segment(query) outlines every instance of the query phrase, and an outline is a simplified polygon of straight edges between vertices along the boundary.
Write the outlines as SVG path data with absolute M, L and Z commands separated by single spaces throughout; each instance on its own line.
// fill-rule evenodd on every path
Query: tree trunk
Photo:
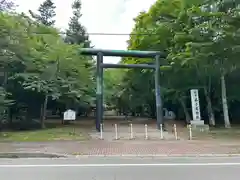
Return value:
M 179 100 L 184 112 L 187 124 L 190 124 L 191 118 L 189 113 L 187 109 L 185 101 L 184 102 L 183 98 L 180 97 Z
M 215 126 L 215 117 L 214 112 L 212 106 L 212 104 L 209 92 L 205 86 L 204 88 L 204 92 L 207 103 L 207 108 L 209 120 L 209 125 L 211 126 Z
M 45 95 L 44 103 L 43 104 L 42 108 L 41 123 L 41 127 L 44 128 L 45 128 L 45 123 L 46 115 L 48 100 L 48 95 Z
M 8 72 L 6 71 L 4 71 L 4 79 L 2 85 L 5 89 L 5 87 L 8 81 Z
M 226 87 L 225 81 L 225 77 L 222 73 L 221 78 L 221 90 L 222 102 L 223 110 L 224 118 L 225 128 L 231 128 L 230 120 L 229 119 L 228 106 L 227 102 Z

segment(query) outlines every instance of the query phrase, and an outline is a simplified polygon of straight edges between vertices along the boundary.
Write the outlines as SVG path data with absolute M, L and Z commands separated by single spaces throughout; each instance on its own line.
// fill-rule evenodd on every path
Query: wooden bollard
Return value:
M 148 137 L 148 126 L 149 125 L 145 124 L 145 138 L 147 141 Z
M 174 129 L 174 135 L 176 140 L 178 140 L 178 138 L 177 127 L 175 123 L 173 127 Z

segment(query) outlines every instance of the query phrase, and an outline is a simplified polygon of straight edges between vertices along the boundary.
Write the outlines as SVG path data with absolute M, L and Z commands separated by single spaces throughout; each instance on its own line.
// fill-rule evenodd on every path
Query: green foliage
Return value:
M 52 101 L 63 104 L 67 107 L 76 107 L 83 103 L 92 104 L 93 100 L 92 95 L 94 91 L 93 72 L 91 68 L 85 66 L 92 60 L 89 58 L 84 56 L 80 56 L 79 52 L 80 46 L 76 44 L 70 45 L 64 42 L 57 29 L 36 21 L 34 21 L 25 15 L 1 13 L 0 16 L 1 31 L 0 29 L 1 47 L 1 58 L 0 62 L 1 76 L 0 80 L 3 90 L 11 94 L 6 96 L 2 93 L 0 99 L 0 106 L 11 107 L 10 122 L 15 122 L 14 117 L 15 119 L 22 106 L 19 105 L 24 103 L 24 111 L 26 110 L 25 118 L 19 118 L 26 122 L 30 122 L 35 117 L 39 115 L 40 109 L 47 96 L 48 98 L 47 104 Z
M 165 107 L 170 108 L 177 105 L 179 110 L 185 112 L 185 119 L 190 113 L 190 89 L 195 88 L 200 89 L 200 95 L 203 119 L 214 118 L 209 114 L 216 112 L 219 119 L 221 101 L 220 98 L 227 99 L 220 94 L 220 77 L 227 76 L 227 84 L 229 88 L 229 103 L 239 101 L 239 86 L 234 83 L 238 74 L 239 64 L 238 57 L 240 56 L 239 52 L 240 32 L 240 9 L 237 1 L 206 1 L 198 0 L 194 1 L 184 0 L 159 0 L 146 12 L 141 12 L 135 19 L 135 26 L 128 42 L 128 49 L 149 50 L 165 51 L 168 55 L 167 59 L 162 61 L 160 82 L 162 89 L 162 95 Z M 153 108 L 155 103 L 154 96 L 154 92 L 153 73 L 147 70 L 135 70 L 131 69 L 126 71 L 122 71 L 121 79 L 112 84 L 118 84 L 121 94 L 114 93 L 118 96 L 118 101 L 125 102 L 117 105 L 118 110 L 127 105 L 132 111 L 136 111 L 141 107 L 147 105 Z M 128 58 L 123 58 L 122 62 L 127 64 L 152 62 L 148 59 Z M 148 114 L 154 114 L 154 112 L 149 111 Z M 233 86 L 234 90 L 230 89 Z M 230 111 L 230 115 L 233 116 Z
M 224 86 L 222 79 L 226 78 L 228 101 L 230 108 L 230 116 L 235 117 L 233 108 L 240 100 L 238 80 L 239 76 L 240 30 L 240 11 L 238 2 L 225 0 L 213 1 L 191 0 L 158 0 L 147 12 L 142 12 L 134 19 L 135 24 L 128 42 L 128 49 L 164 51 L 168 55 L 165 60 L 161 60 L 160 75 L 161 92 L 164 102 L 164 106 L 168 108 L 177 107 L 175 112 L 184 112 L 187 122 L 190 118 L 190 105 L 189 90 L 193 88 L 200 89 L 200 97 L 203 119 L 208 118 L 214 126 L 211 113 L 216 114 L 218 119 L 222 114 L 220 105 L 227 102 Z M 72 6 L 73 13 L 64 39 L 58 30 L 54 28 L 55 6 L 51 0 L 47 0 L 39 7 L 37 15 L 30 10 L 33 20 L 24 14 L 11 13 L 7 12 L 11 6 L 11 1 L 5 1 L 0 7 L 0 56 L 0 115 L 1 120 L 7 120 L 11 127 L 27 127 L 26 124 L 35 124 L 39 121 L 32 120 L 45 116 L 47 106 L 53 105 L 62 111 L 67 108 L 82 109 L 86 111 L 95 105 L 95 71 L 93 58 L 79 55 L 79 50 L 83 47 L 91 47 L 90 41 L 85 28 L 80 22 L 81 16 L 81 0 L 75 0 Z M 104 88 L 105 92 L 104 101 L 107 106 L 116 109 L 120 112 L 128 112 L 155 117 L 155 100 L 154 79 L 152 70 L 128 69 L 130 70 L 106 70 L 104 74 Z M 152 59 L 123 58 L 122 63 L 130 64 L 135 63 L 153 63 Z M 226 117 L 226 104 L 223 108 L 225 112 L 223 117 Z M 178 118 L 185 118 L 179 115 Z
M 117 108 L 115 107 L 118 102 L 118 97 L 120 96 L 121 92 L 120 87 L 121 89 L 119 82 L 123 81 L 122 80 L 121 77 L 122 79 L 123 70 L 119 69 L 108 69 L 104 71 L 104 100 L 106 103 L 108 107 Z

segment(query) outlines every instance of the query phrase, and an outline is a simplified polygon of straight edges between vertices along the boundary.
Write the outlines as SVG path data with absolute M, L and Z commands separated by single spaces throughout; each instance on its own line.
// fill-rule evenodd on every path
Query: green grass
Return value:
M 40 130 L 18 131 L 14 131 L 2 132 L 0 134 L 0 141 L 4 141 L 23 142 L 38 142 L 43 141 L 41 142 L 48 141 L 67 140 L 85 140 L 89 139 L 88 135 L 85 133 L 81 132 L 81 130 L 80 128 L 76 128 L 69 126 L 58 126 L 60 127 L 42 129 Z
M 210 128 L 210 130 L 209 132 L 205 132 L 193 131 L 193 137 L 196 139 L 209 139 L 226 140 L 235 140 L 240 138 L 240 128 L 233 128 L 229 129 L 221 128 Z
M 192 133 L 193 139 L 198 140 L 207 140 L 205 139 L 212 140 L 239 140 L 240 138 L 240 127 L 233 127 L 229 129 L 223 128 L 210 128 L 210 130 L 208 131 L 200 132 L 200 130 L 194 130 L 193 128 Z M 185 139 L 189 137 L 189 130 L 186 128 L 178 128 L 179 136 L 185 138 Z
M 221 128 L 217 129 L 218 128 L 214 129 L 211 129 L 209 133 L 212 136 L 218 138 L 228 138 L 239 139 L 240 137 L 240 128 L 234 128 L 234 127 L 230 129 L 225 129 Z

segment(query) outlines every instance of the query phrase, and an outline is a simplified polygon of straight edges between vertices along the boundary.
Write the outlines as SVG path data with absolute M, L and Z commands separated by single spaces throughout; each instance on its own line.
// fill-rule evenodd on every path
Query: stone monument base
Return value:
M 201 121 L 197 120 L 193 120 L 192 119 L 191 124 L 193 130 L 198 130 L 202 132 L 205 131 L 209 131 L 209 125 L 204 124 L 204 120 L 199 120 Z

